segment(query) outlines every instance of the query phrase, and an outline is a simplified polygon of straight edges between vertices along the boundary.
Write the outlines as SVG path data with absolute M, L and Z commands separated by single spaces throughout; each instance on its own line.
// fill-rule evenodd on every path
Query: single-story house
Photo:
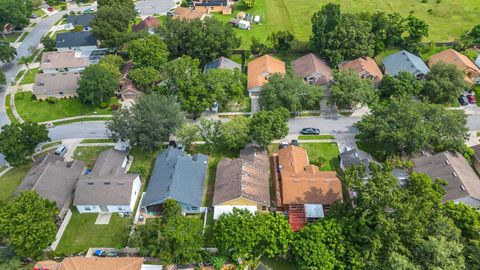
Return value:
M 173 147 L 161 151 L 156 160 L 147 190 L 141 203 L 141 207 L 148 213 L 162 213 L 163 203 L 168 199 L 173 199 L 179 203 L 183 212 L 189 214 L 200 213 L 203 200 L 203 194 L 208 162 L 208 156 L 202 154 L 198 154 L 191 156 L 180 150 Z
M 344 70 L 352 70 L 358 73 L 360 77 L 364 79 L 368 79 L 374 82 L 374 84 L 379 84 L 383 78 L 383 75 L 375 60 L 369 57 L 363 57 L 348 61 L 347 61 L 339 65 L 339 69 L 343 71 Z
M 355 148 L 353 149 L 346 149 L 344 152 L 340 153 L 340 166 L 342 170 L 344 170 L 349 167 L 351 166 L 355 166 L 362 165 L 365 169 L 365 171 L 368 178 L 370 174 L 369 165 L 372 160 L 373 160 L 370 154 L 364 151 Z
M 83 71 L 88 65 L 88 59 L 84 58 L 76 57 L 76 53 L 73 51 L 55 51 L 53 52 L 44 52 L 41 58 L 40 69 L 45 73 L 55 73 L 74 72 L 72 73 Z
M 161 270 L 163 267 L 156 265 L 149 265 L 156 268 L 149 267 L 143 264 L 145 258 L 141 257 L 80 257 L 70 257 L 64 258 L 61 262 L 51 261 L 40 261 L 35 264 L 34 270 L 48 269 L 49 270 L 78 270 L 82 269 L 97 270 L 106 270 L 110 269 L 121 270 L 145 270 L 143 269 Z
M 131 61 L 127 61 L 129 62 L 125 63 L 121 70 L 121 74 L 122 76 L 119 85 L 118 95 L 120 96 L 122 100 L 135 100 L 140 97 L 141 93 L 137 88 L 133 81 L 128 78 L 128 75 L 133 66 L 133 62 Z
M 81 176 L 77 184 L 73 206 L 74 204 L 80 213 L 115 212 L 127 213 L 133 212 L 137 198 L 140 193 L 141 183 L 139 174 L 127 173 L 128 169 L 129 158 L 126 153 L 112 148 L 101 152 L 96 161 L 90 173 Z
M 245 207 L 250 206 L 254 206 L 256 210 L 267 210 L 270 205 L 269 157 L 267 151 L 254 144 L 250 144 L 240 151 L 239 159 L 234 159 L 226 158 L 220 161 L 217 166 L 213 200 L 214 212 L 215 214 L 218 206 L 233 206 L 229 211 L 232 211 L 234 207 L 242 209 L 250 209 Z M 222 213 L 228 213 L 224 207 L 218 208 Z
M 447 49 L 430 57 L 429 61 L 428 63 L 430 67 L 439 62 L 443 62 L 447 64 L 451 64 L 456 66 L 460 70 L 465 74 L 465 80 L 469 85 L 478 84 L 480 83 L 480 69 L 466 56 L 458 52 L 453 49 Z
M 292 66 L 293 74 L 298 77 L 302 78 L 306 83 L 318 85 L 323 86 L 330 84 L 333 80 L 332 70 L 329 66 L 325 60 L 321 59 L 314 54 L 310 53 L 292 61 Z
M 448 184 L 445 188 L 446 194 L 443 198 L 444 201 L 452 201 L 456 203 L 463 203 L 471 206 L 475 208 L 480 208 L 480 180 L 472 168 L 462 154 L 451 152 L 442 152 L 434 155 L 431 155 L 425 152 L 423 155 L 412 160 L 414 164 L 413 170 L 417 173 L 424 173 L 430 176 L 434 180 L 438 178 L 441 179 L 446 180 Z
M 186 20 L 190 20 L 199 19 L 203 21 L 205 18 L 210 16 L 210 15 L 204 12 L 199 11 L 183 7 L 178 7 L 173 11 L 173 15 L 172 18 L 175 19 Z
M 198 1 L 193 2 L 194 10 L 197 11 L 208 13 L 215 12 L 222 12 L 223 15 L 229 15 L 233 12 L 231 6 L 234 2 L 230 0 L 200 0 Z
M 78 80 L 80 77 L 80 73 L 75 72 L 73 73 L 42 73 L 36 74 L 35 79 L 35 83 L 32 90 L 35 97 L 39 100 L 43 100 L 49 97 L 60 98 L 66 98 L 73 97 L 77 96 Z
M 328 210 L 336 201 L 343 201 L 342 185 L 337 176 L 335 171 L 320 171 L 318 167 L 309 163 L 307 152 L 303 148 L 291 145 L 278 151 L 278 168 L 280 176 L 280 192 L 283 207 L 289 212 L 289 221 L 294 231 L 301 229 L 308 220 L 312 220 L 324 217 L 324 212 Z
M 156 18 L 152 16 L 149 16 L 137 24 L 132 26 L 132 31 L 137 32 L 144 31 L 142 30 L 147 30 L 150 34 L 154 34 L 154 29 L 158 27 L 160 25 L 160 21 Z
M 418 79 L 423 79 L 430 70 L 423 60 L 419 57 L 405 50 L 401 50 L 384 58 L 382 62 L 385 69 L 385 74 L 388 74 L 394 76 L 398 75 L 401 72 L 408 72 L 414 76 Z
M 476 145 L 471 148 L 474 150 L 474 156 L 472 158 L 473 165 L 476 171 L 480 174 L 480 144 Z
M 56 47 L 58 51 L 68 51 L 72 50 L 82 55 L 82 57 L 89 57 L 93 52 L 98 51 L 103 51 L 108 50 L 104 48 L 99 50 L 99 44 L 97 39 L 91 31 L 85 31 L 83 32 L 69 32 L 61 33 L 57 34 L 56 39 Z
M 59 216 L 63 217 L 68 211 L 72 202 L 73 191 L 78 180 L 86 165 L 83 161 L 76 160 L 72 162 L 66 163 L 63 157 L 48 153 L 45 157 L 36 161 L 17 189 L 17 193 L 28 190 L 35 190 L 41 197 L 50 201 L 55 202 L 56 206 L 59 210 Z
M 67 19 L 68 29 L 74 29 L 75 26 L 80 25 L 83 27 L 84 31 L 88 31 L 91 30 L 90 23 L 96 16 L 96 14 L 82 14 L 78 15 L 68 16 Z
M 241 65 L 228 58 L 224 57 L 220 57 L 208 63 L 204 66 L 204 72 L 206 72 L 210 69 L 227 69 L 234 70 L 236 69 L 241 70 Z

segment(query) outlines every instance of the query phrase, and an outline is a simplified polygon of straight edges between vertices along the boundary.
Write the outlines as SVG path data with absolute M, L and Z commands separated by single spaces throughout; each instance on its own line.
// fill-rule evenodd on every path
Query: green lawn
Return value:
M 47 148 L 59 145 L 63 142 L 60 141 L 53 141 L 55 142 L 50 142 L 45 144 L 40 147 L 41 150 L 47 149 Z
M 334 136 L 330 135 L 299 135 L 298 138 L 298 140 L 315 140 L 330 139 L 334 139 Z
M 85 252 L 91 247 L 102 247 L 123 248 L 127 243 L 131 222 L 131 218 L 123 218 L 113 212 L 109 225 L 96 225 L 94 224 L 98 214 L 80 214 L 74 209 L 72 217 L 67 227 L 55 252 L 58 254 L 68 255 L 76 253 Z
M 106 138 L 101 138 L 103 139 L 85 139 L 81 141 L 82 145 L 84 143 L 110 143 L 114 142 L 110 139 Z
M 143 189 L 146 190 L 151 173 L 156 159 L 160 151 L 164 149 L 163 145 L 157 149 L 152 151 L 148 151 L 142 150 L 137 147 L 132 148 L 129 154 L 133 156 L 134 159 L 129 171 L 132 173 L 136 173 L 140 174 L 141 178 L 144 182 Z
M 41 9 L 34 9 L 33 12 L 33 14 L 38 15 L 36 16 L 41 17 L 47 14 Z
M 18 37 L 23 33 L 21 32 L 13 32 L 13 33 L 5 35 L 5 37 L 4 39 L 2 35 L 0 35 L 0 42 L 3 42 L 12 43 L 16 41 Z
M 214 16 L 225 22 L 236 15 L 238 11 L 245 11 L 251 14 L 261 16 L 261 25 L 252 25 L 252 30 L 246 30 L 234 29 L 242 39 L 242 48 L 249 48 L 251 37 L 256 36 L 262 40 L 266 40 L 270 33 L 280 30 L 287 30 L 293 33 L 298 40 L 303 41 L 307 41 L 311 34 L 311 18 L 315 11 L 320 10 L 323 5 L 330 2 L 341 4 L 343 12 L 357 13 L 361 12 L 381 10 L 389 13 L 394 12 L 398 12 L 405 16 L 411 14 L 426 21 L 430 25 L 428 41 L 451 41 L 458 37 L 464 32 L 470 29 L 476 24 L 478 24 L 478 15 L 480 12 L 480 1 L 476 0 L 444 0 L 440 1 L 430 0 L 425 3 L 418 0 L 398 0 L 394 1 L 378 0 L 299 0 L 295 1 L 287 0 L 257 0 L 255 6 L 251 9 L 246 10 L 243 6 L 237 5 L 232 15 L 216 15 Z
M 10 101 L 11 95 L 6 95 L 5 100 L 5 108 L 7 115 L 12 123 L 18 123 L 18 121 L 13 114 L 13 113 L 10 106 Z
M 105 109 L 95 108 L 89 105 L 84 104 L 78 98 L 66 99 L 58 99 L 56 103 L 52 104 L 46 101 L 39 101 L 32 99 L 32 92 L 20 92 L 15 95 L 15 103 L 17 111 L 24 120 L 29 120 L 35 122 L 40 122 L 82 115 L 90 115 L 95 114 L 102 115 L 111 114 L 111 109 L 109 108 Z M 118 103 L 118 99 L 112 97 L 109 104 Z
M 30 169 L 32 165 L 22 165 L 24 166 L 15 167 L 2 176 L 0 178 L 0 202 L 4 202 L 9 200 L 13 195 L 17 187 L 22 181 Z
M 24 41 L 27 36 L 28 36 L 29 32 L 24 32 L 24 33 L 21 37 L 18 42 L 20 42 L 20 43 Z
M 20 83 L 20 85 L 33 84 L 35 81 L 35 77 L 39 72 L 39 68 L 34 68 L 24 72 L 26 72 L 26 73 L 24 77 Z
M 87 166 L 90 167 L 94 164 L 96 159 L 100 152 L 101 152 L 113 147 L 109 146 L 80 146 L 75 149 L 73 156 L 74 159 L 82 160 L 86 162 L 87 162 Z
M 259 261 L 268 268 L 272 270 L 293 270 L 297 269 L 293 263 L 290 263 L 282 261 L 276 259 L 272 259 L 264 257 Z
M 15 82 L 18 82 L 20 78 L 26 70 L 21 70 L 16 74 L 15 78 Z M 12 85 L 16 85 L 13 83 L 12 81 Z
M 310 161 L 316 160 L 320 157 L 324 157 L 325 161 L 324 165 L 319 169 L 322 171 L 328 171 L 337 170 L 339 167 L 339 152 L 337 144 L 332 142 L 333 143 L 301 143 L 300 146 L 306 150 Z

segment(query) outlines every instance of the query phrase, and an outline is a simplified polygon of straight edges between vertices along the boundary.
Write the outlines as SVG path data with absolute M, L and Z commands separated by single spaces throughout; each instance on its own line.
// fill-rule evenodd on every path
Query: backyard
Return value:
M 112 148 L 111 146 L 80 146 L 75 149 L 73 156 L 74 159 L 82 160 L 86 162 L 87 162 L 87 166 L 92 167 L 100 152 Z
M 66 229 L 56 250 L 56 254 L 63 254 L 68 255 L 87 251 L 91 247 L 105 247 L 120 248 L 124 247 L 127 243 L 131 221 L 131 218 L 124 218 L 115 213 L 112 214 L 110 221 L 108 225 L 94 225 L 98 214 L 80 214 L 75 210 L 73 210 L 73 215 Z
M 27 174 L 30 169 L 31 165 L 22 165 L 24 166 L 15 167 L 10 170 L 0 177 L 0 202 L 5 202 L 12 198 L 17 186 L 21 183 L 23 179 Z
M 303 143 L 299 145 L 306 150 L 311 163 L 316 160 L 320 159 L 324 161 L 322 166 L 320 168 L 321 171 L 336 171 L 339 167 L 339 152 L 337 144 L 332 142 L 333 143 Z
M 91 115 L 95 114 L 102 115 L 111 114 L 112 112 L 108 106 L 106 109 L 95 108 L 89 105 L 82 103 L 78 98 L 66 99 L 57 99 L 55 103 L 50 103 L 46 101 L 39 101 L 32 99 L 32 92 L 20 92 L 15 94 L 15 105 L 18 112 L 23 119 L 35 122 L 40 122 L 47 121 L 69 117 L 84 115 Z M 118 104 L 118 99 L 114 98 L 110 98 L 109 104 Z
M 295 1 L 281 0 L 257 0 L 255 6 L 251 9 L 246 10 L 241 4 L 238 4 L 232 15 L 214 15 L 219 19 L 226 22 L 230 19 L 235 17 L 238 11 L 245 11 L 253 15 L 257 15 L 261 16 L 261 21 L 260 25 L 252 25 L 252 30 L 248 30 L 234 29 L 238 36 L 242 37 L 242 48 L 248 48 L 251 42 L 251 38 L 255 36 L 264 42 L 271 32 L 282 30 L 287 30 L 293 33 L 298 40 L 303 41 L 308 41 L 311 33 L 311 18 L 314 12 L 318 11 L 326 3 L 331 2 L 341 4 L 343 12 L 350 12 L 355 13 L 368 11 L 373 12 L 377 10 L 381 10 L 389 13 L 394 12 L 399 12 L 404 16 L 413 15 L 426 21 L 431 26 L 429 30 L 429 36 L 425 41 L 451 41 L 459 37 L 461 34 L 470 29 L 478 22 L 478 14 L 480 11 L 480 1 L 472 0 L 451 0 L 435 1 L 433 0 L 424 2 L 417 0 L 387 1 L 383 0 L 327 0 L 323 1 L 313 0 L 299 0 Z

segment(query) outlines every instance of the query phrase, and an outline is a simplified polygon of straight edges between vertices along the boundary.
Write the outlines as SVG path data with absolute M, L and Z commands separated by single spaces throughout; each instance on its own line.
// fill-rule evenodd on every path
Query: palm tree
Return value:
M 27 69 L 27 71 L 29 71 L 30 73 L 29 65 L 32 61 L 32 56 L 24 56 L 20 57 L 20 58 L 18 62 L 19 65 L 25 65 Z

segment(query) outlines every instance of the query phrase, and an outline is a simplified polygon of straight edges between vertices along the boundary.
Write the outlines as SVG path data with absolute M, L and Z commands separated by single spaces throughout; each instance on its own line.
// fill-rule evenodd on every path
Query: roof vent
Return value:
M 455 171 L 452 173 L 454 177 L 458 177 L 458 175 Z
M 124 182 L 118 182 L 117 185 L 124 185 Z
M 451 164 L 449 160 L 447 160 L 449 159 L 445 160 L 445 162 L 448 166 L 449 165 Z
M 104 182 L 104 185 L 110 185 L 112 183 L 108 182 Z
M 463 185 L 461 185 L 460 188 L 461 190 L 466 191 L 466 187 Z
M 92 182 L 88 182 L 87 185 L 94 185 L 94 183 Z

